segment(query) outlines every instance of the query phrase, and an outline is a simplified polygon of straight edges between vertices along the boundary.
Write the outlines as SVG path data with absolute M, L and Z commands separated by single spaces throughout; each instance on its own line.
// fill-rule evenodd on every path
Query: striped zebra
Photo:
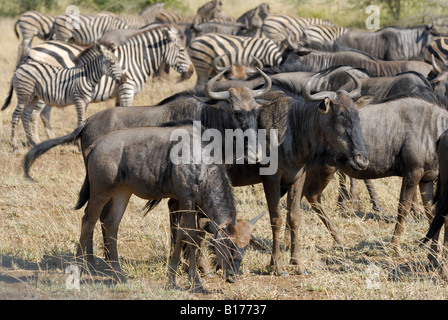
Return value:
M 18 65 L 23 58 L 27 55 L 31 47 L 32 40 L 36 36 L 42 40 L 51 40 L 53 33 L 53 26 L 55 19 L 53 16 L 42 13 L 35 11 L 27 11 L 19 16 L 15 24 L 14 28 L 17 38 L 19 38 L 19 29 L 22 36 L 22 39 L 19 45 L 19 50 L 17 64 Z
M 127 80 L 125 84 L 120 86 L 111 77 L 103 76 L 93 92 L 92 102 L 106 101 L 111 98 L 116 98 L 119 106 L 131 106 L 135 95 L 139 93 L 151 75 L 165 62 L 187 78 L 191 77 L 194 67 L 184 46 L 181 33 L 175 26 L 169 25 L 143 29 L 141 33 L 136 34 L 121 45 L 117 45 L 114 53 L 119 59 L 121 68 L 126 70 Z M 75 45 L 54 41 L 43 43 L 32 48 L 28 56 L 29 61 L 49 63 L 56 66 L 73 67 L 77 65 L 82 65 L 87 54 Z M 47 117 L 43 119 L 45 128 L 51 137 L 52 131 L 49 125 L 49 113 L 45 113 Z
M 56 17 L 54 22 L 53 39 L 61 41 L 74 43 L 83 46 L 89 46 L 99 39 L 106 33 L 113 30 L 122 29 L 128 29 L 129 27 L 121 18 L 113 14 L 107 13 L 101 13 L 103 14 L 91 15 L 86 15 L 80 14 L 76 16 L 72 14 L 63 14 Z
M 439 37 L 432 41 L 425 49 L 425 61 L 428 63 L 432 63 L 432 55 L 434 55 L 435 61 L 439 64 L 443 65 L 444 61 L 442 60 L 448 61 L 448 37 Z
M 349 29 L 340 26 L 318 25 L 312 25 L 305 28 L 301 40 L 320 43 L 324 44 L 325 43 L 331 44 L 338 38 L 342 35 L 349 31 Z
M 16 91 L 18 103 L 12 117 L 11 143 L 15 152 L 18 148 L 15 136 L 15 128 L 23 113 L 23 123 L 28 140 L 32 146 L 39 142 L 38 136 L 33 136 L 29 126 L 34 107 L 40 108 L 46 104 L 61 107 L 74 104 L 78 115 L 78 126 L 85 121 L 85 109 L 92 99 L 95 88 L 104 74 L 108 75 L 122 86 L 126 80 L 126 74 L 120 66 L 118 58 L 114 54 L 111 49 L 102 44 L 96 44 L 91 48 L 87 50 L 89 61 L 79 67 L 69 68 L 56 67 L 48 64 L 33 62 L 23 63 L 16 70 L 12 80 L 10 93 L 6 100 L 2 110 L 6 108 L 10 103 L 13 90 Z
M 197 75 L 197 81 L 196 86 L 201 87 L 205 85 L 210 75 L 214 72 L 214 62 L 216 58 L 223 56 L 221 60 L 225 65 L 236 65 L 249 66 L 249 63 L 253 61 L 252 57 L 259 59 L 264 66 L 275 66 L 280 64 L 283 58 L 283 50 L 275 42 L 268 38 L 255 38 L 232 35 L 206 34 L 195 39 L 190 43 L 189 52 L 191 59 L 196 69 Z
M 334 25 L 329 21 L 325 21 L 321 19 L 315 18 L 305 18 L 297 17 L 286 15 L 270 15 L 263 21 L 262 31 L 263 35 L 273 40 L 278 43 L 284 42 L 288 36 L 291 32 L 291 40 L 294 42 L 299 42 L 303 34 L 303 29 L 304 29 L 312 25 Z

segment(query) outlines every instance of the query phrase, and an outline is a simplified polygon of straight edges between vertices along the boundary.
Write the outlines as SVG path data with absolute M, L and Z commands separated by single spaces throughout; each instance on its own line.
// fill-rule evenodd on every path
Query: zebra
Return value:
M 261 37 L 261 30 L 263 23 L 266 18 L 270 13 L 270 5 L 263 2 L 262 4 L 253 9 L 246 12 L 236 19 L 237 23 L 245 24 L 245 28 L 241 35 L 248 36 L 257 37 Z
M 18 150 L 17 143 L 15 136 L 15 128 L 23 112 L 23 123 L 28 140 L 32 146 L 39 142 L 38 137 L 33 137 L 29 127 L 30 118 L 34 107 L 39 108 L 47 104 L 60 107 L 75 104 L 78 118 L 78 125 L 82 124 L 85 120 L 85 109 L 92 99 L 95 88 L 104 74 L 108 75 L 122 86 L 126 81 L 126 74 L 120 66 L 119 61 L 107 44 L 99 44 L 93 45 L 91 49 L 87 49 L 90 60 L 78 67 L 70 68 L 66 68 L 56 67 L 48 64 L 32 62 L 22 64 L 16 69 L 12 81 L 9 95 L 6 100 L 2 110 L 6 108 L 10 103 L 13 90 L 15 90 L 18 102 L 12 118 L 11 143 L 14 151 Z
M 204 86 L 212 72 L 215 72 L 214 67 L 214 62 L 216 58 L 226 55 L 222 60 L 226 65 L 239 65 L 248 66 L 249 62 L 252 61 L 252 57 L 259 59 L 264 66 L 277 66 L 282 62 L 283 56 L 283 49 L 269 38 L 256 38 L 231 35 L 211 34 L 208 34 L 195 38 L 190 44 L 189 49 L 189 53 L 192 61 L 195 66 L 197 75 L 197 81 L 196 86 L 200 87 Z
M 444 63 L 444 60 L 448 62 L 448 37 L 439 37 L 434 40 L 424 49 L 425 53 L 425 61 L 428 63 L 432 63 L 432 55 L 434 55 L 435 61 L 442 64 Z
M 165 62 L 187 78 L 191 77 L 194 67 L 182 40 L 182 35 L 176 26 L 171 25 L 146 28 L 117 47 L 114 52 L 120 62 L 121 69 L 126 70 L 127 80 L 125 84 L 118 86 L 116 81 L 107 76 L 103 76 L 93 92 L 92 102 L 104 101 L 115 97 L 119 106 L 131 106 L 135 95 L 141 91 L 149 77 L 155 73 L 163 62 Z M 56 66 L 72 67 L 84 64 L 87 53 L 75 45 L 53 41 L 49 41 L 36 46 L 31 49 L 27 61 L 50 63 Z M 52 130 L 49 124 L 49 112 L 47 107 L 43 121 L 48 135 L 52 137 Z
M 303 29 L 312 25 L 334 25 L 329 21 L 325 21 L 321 19 L 317 18 L 305 18 L 297 17 L 286 15 L 268 15 L 263 22 L 262 31 L 263 35 L 279 43 L 283 42 L 287 38 L 290 33 L 292 34 L 292 42 L 299 42 L 303 34 Z
M 53 39 L 56 40 L 73 43 L 83 46 L 88 46 L 92 44 L 97 40 L 101 38 L 102 35 L 109 31 L 120 29 L 128 29 L 129 27 L 119 16 L 105 12 L 97 15 L 88 15 L 80 14 L 76 16 L 72 14 L 63 14 L 56 17 L 54 22 L 53 33 Z
M 17 37 L 19 40 L 19 29 L 22 36 L 22 39 L 19 45 L 18 53 L 18 57 L 16 66 L 20 65 L 20 62 L 28 53 L 31 47 L 32 40 L 36 36 L 40 39 L 45 41 L 51 39 L 53 35 L 53 26 L 55 19 L 53 16 L 43 13 L 36 11 L 27 11 L 20 15 L 16 22 L 14 26 L 14 30 Z
M 302 31 L 304 32 L 301 39 L 306 41 L 310 41 L 320 43 L 326 43 L 331 44 L 339 37 L 349 31 L 349 29 L 340 26 L 318 25 L 312 25 L 307 27 Z

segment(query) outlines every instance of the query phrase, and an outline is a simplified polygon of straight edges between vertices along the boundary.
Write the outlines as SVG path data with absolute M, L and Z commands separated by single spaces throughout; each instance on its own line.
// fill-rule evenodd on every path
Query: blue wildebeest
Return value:
M 168 268 L 168 286 L 176 287 L 176 272 L 180 259 L 182 244 L 186 242 L 189 265 L 189 280 L 194 292 L 204 292 L 196 267 L 196 245 L 199 241 L 196 229 L 196 206 L 200 207 L 202 211 L 210 220 L 209 228 L 214 235 L 217 258 L 221 263 L 226 277 L 232 279 L 237 273 L 246 248 L 250 241 L 253 224 L 237 219 L 234 195 L 223 164 L 201 161 L 197 163 L 192 140 L 201 138 L 193 136 L 201 133 L 204 128 L 198 127 L 196 134 L 190 120 L 190 125 L 173 123 L 159 127 L 148 127 L 114 131 L 100 138 L 89 147 L 86 153 L 86 177 L 80 192 L 78 202 L 75 209 L 80 209 L 87 203 L 82 221 L 81 232 L 77 253 L 77 260 L 83 261 L 87 253 L 88 265 L 93 265 L 92 233 L 96 223 L 101 215 L 105 245 L 115 277 L 119 280 L 124 280 L 120 266 L 117 245 L 118 228 L 130 197 L 134 194 L 140 198 L 150 200 L 169 198 L 177 200 L 179 209 L 182 211 L 180 227 Z M 178 148 L 181 143 L 182 161 L 175 162 L 173 157 Z M 181 142 L 174 138 L 178 138 L 180 133 Z M 206 146 L 203 142 L 201 150 Z
M 392 246 L 397 254 L 401 256 L 401 236 L 406 218 L 409 212 L 413 197 L 419 186 L 427 217 L 431 222 L 432 216 L 431 205 L 433 183 L 437 176 L 438 172 L 436 149 L 436 141 L 441 134 L 448 126 L 448 112 L 434 104 L 427 102 L 416 97 L 408 97 L 404 96 L 369 105 L 361 109 L 359 113 L 362 131 L 369 157 L 369 164 L 365 170 L 361 171 L 352 169 L 346 165 L 338 165 L 337 161 L 330 158 L 328 162 L 319 164 L 312 164 L 305 168 L 305 178 L 294 187 L 289 213 L 292 222 L 301 220 L 298 215 L 300 199 L 304 195 L 309 202 L 316 205 L 319 210 L 324 210 L 317 202 L 318 197 L 337 169 L 356 179 L 374 179 L 392 176 L 399 176 L 403 178 L 399 200 L 397 221 L 392 239 Z M 332 225 L 327 225 L 333 236 L 340 234 Z M 297 232 L 297 225 L 289 225 L 293 231 Z M 384 143 L 385 137 L 389 137 L 388 143 Z M 431 262 L 434 262 L 434 256 L 429 256 Z
M 258 110 L 257 128 L 279 134 L 273 136 L 269 135 L 265 140 L 278 140 L 278 158 L 273 155 L 270 163 L 255 163 L 230 164 L 227 168 L 233 186 L 242 186 L 263 183 L 265 194 L 268 204 L 273 234 L 273 242 L 272 263 L 277 274 L 282 275 L 287 274 L 281 258 L 279 233 L 282 225 L 280 198 L 282 188 L 292 185 L 299 178 L 302 167 L 308 163 L 319 163 L 331 155 L 355 169 L 361 170 L 367 167 L 368 161 L 360 126 L 358 111 L 354 106 L 353 99 L 358 95 L 361 84 L 356 77 L 352 76 L 357 85 L 354 91 L 322 91 L 311 95 L 312 80 L 306 87 L 306 96 L 310 101 L 306 101 L 302 96 L 288 95 L 281 91 L 267 92 L 257 97 L 266 104 Z M 25 171 L 29 175 L 29 168 L 36 158 L 54 146 L 81 138 L 81 145 L 84 150 L 101 136 L 117 129 L 161 124 L 166 121 L 193 118 L 201 121 L 204 126 L 224 131 L 226 127 L 218 117 L 210 117 L 211 108 L 207 107 L 197 108 L 202 105 L 189 92 L 177 94 L 165 100 L 162 105 L 148 108 L 121 108 L 107 109 L 96 114 L 88 119 L 85 125 L 66 136 L 46 141 L 32 149 L 26 156 Z M 274 170 L 273 174 L 259 174 L 262 168 Z M 237 88 L 238 90 L 228 89 L 231 95 L 248 88 Z M 242 120 L 244 114 L 243 110 L 233 115 Z M 226 112 L 213 110 L 223 117 Z M 212 99 L 224 98 L 221 93 Z M 208 88 L 212 87 L 213 83 L 209 83 Z
M 351 48 L 357 49 L 365 52 L 373 56 L 378 59 L 391 61 L 406 60 L 424 60 L 424 49 L 439 35 L 434 29 L 432 25 L 421 25 L 408 28 L 394 27 L 387 27 L 375 32 L 349 31 L 337 39 L 335 43 Z
M 448 169 L 447 165 L 448 153 L 448 129 L 439 138 L 437 145 L 437 153 L 439 168 L 439 176 L 438 176 L 436 193 L 435 197 L 436 209 L 435 215 L 433 220 L 424 239 L 422 239 L 422 243 L 425 243 L 430 240 L 437 242 L 441 228 L 445 223 L 444 243 L 443 243 L 440 272 L 441 277 L 446 281 L 448 281 L 448 209 L 448 189 L 446 186 L 448 179 Z M 437 251 L 432 253 L 436 255 Z M 435 247 L 431 248 L 434 250 Z

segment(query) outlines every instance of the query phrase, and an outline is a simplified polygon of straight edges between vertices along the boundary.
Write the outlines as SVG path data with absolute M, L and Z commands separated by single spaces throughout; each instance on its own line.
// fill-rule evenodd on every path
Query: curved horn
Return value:
M 272 81 L 268 75 L 263 72 L 260 68 L 256 67 L 257 71 L 262 75 L 265 80 L 265 85 L 263 88 L 256 90 L 252 90 L 254 98 L 269 92 L 272 86 Z
M 255 61 L 258 66 L 258 68 L 262 70 L 264 66 L 263 65 L 263 64 L 260 59 L 259 59 L 253 55 L 251 55 L 252 59 Z
M 230 69 L 227 66 L 225 69 L 208 81 L 204 88 L 204 95 L 205 95 L 210 98 L 216 100 L 225 100 L 229 99 L 230 95 L 231 94 L 227 91 L 219 92 L 213 92 L 211 89 L 216 81 L 226 72 Z
M 255 217 L 250 220 L 249 222 L 251 225 L 255 225 L 256 222 L 265 215 L 268 211 L 266 210 L 264 211 Z
M 288 35 L 286 41 L 287 39 L 287 42 L 288 46 L 292 48 L 295 51 L 299 49 L 297 48 L 299 48 L 297 44 L 292 42 L 292 32 L 291 29 Z
M 356 85 L 355 89 L 354 89 L 349 93 L 349 97 L 352 99 L 357 97 L 359 96 L 361 92 L 361 88 L 362 86 L 361 82 L 357 77 L 347 70 L 345 72 L 353 79 Z
M 435 60 L 434 54 L 432 54 L 432 64 L 434 71 L 438 74 L 440 74 L 442 71 L 438 65 L 437 64 Z
M 311 95 L 311 85 L 314 81 L 319 75 L 319 73 L 316 73 L 307 83 L 304 88 L 304 90 L 303 94 L 305 99 L 311 101 L 319 101 L 328 98 L 331 100 L 335 100 L 337 96 L 336 92 L 330 91 L 324 91 Z
M 218 59 L 219 60 L 227 54 L 223 54 L 223 55 L 216 57 L 213 61 L 213 65 L 216 71 L 220 72 L 227 68 L 226 67 L 222 67 L 218 66 L 217 61 L 218 63 Z

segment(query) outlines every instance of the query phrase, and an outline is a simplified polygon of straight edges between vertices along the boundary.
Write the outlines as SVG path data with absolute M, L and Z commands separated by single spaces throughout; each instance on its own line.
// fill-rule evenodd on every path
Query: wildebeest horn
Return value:
M 258 66 L 259 69 L 263 69 L 263 67 L 264 67 L 262 62 L 261 61 L 261 60 L 256 57 L 252 55 L 251 56 L 254 61 L 255 61 Z
M 435 60 L 434 54 L 432 54 L 432 64 L 434 71 L 438 74 L 440 74 L 442 72 L 440 68 L 437 64 Z
M 288 35 L 286 41 L 287 39 L 287 43 L 294 51 L 299 49 L 297 44 L 292 42 L 292 31 L 290 31 Z
M 211 89 L 216 81 L 226 72 L 231 68 L 229 67 L 225 67 L 221 72 L 208 81 L 204 88 L 204 95 L 205 95 L 210 98 L 216 100 L 226 100 L 230 98 L 230 93 L 227 91 L 217 92 L 213 92 Z
M 250 220 L 249 222 L 251 225 L 255 225 L 256 222 L 265 215 L 268 211 L 266 210 L 264 211 L 255 217 Z
M 223 71 L 226 67 L 222 67 L 218 66 L 218 61 L 226 55 L 227 54 L 223 54 L 223 55 L 216 57 L 213 61 L 213 65 L 216 71 L 217 70 L 219 72 Z
M 260 68 L 256 67 L 257 71 L 262 75 L 265 80 L 265 85 L 263 88 L 256 90 L 252 90 L 254 98 L 264 94 L 268 92 L 271 88 L 272 84 L 272 81 L 268 75 L 263 72 Z
M 350 72 L 349 71 L 345 71 L 354 81 L 356 83 L 356 87 L 349 93 L 349 97 L 353 99 L 354 98 L 358 97 L 360 95 L 361 91 L 362 84 L 360 80 L 354 75 Z
M 324 98 L 328 98 L 331 100 L 335 100 L 337 96 L 336 92 L 330 91 L 324 91 L 311 95 L 311 86 L 314 81 L 319 75 L 319 73 L 315 73 L 305 86 L 303 95 L 305 99 L 311 101 L 318 101 L 326 99 Z

